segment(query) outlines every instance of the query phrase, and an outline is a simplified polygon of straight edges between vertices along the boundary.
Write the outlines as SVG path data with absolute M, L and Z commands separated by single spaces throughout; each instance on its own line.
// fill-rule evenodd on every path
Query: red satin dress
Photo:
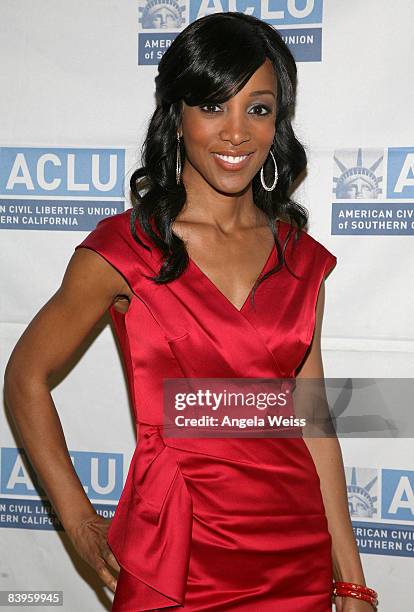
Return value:
M 326 612 L 331 611 L 332 568 L 331 543 L 318 474 L 303 438 L 170 438 L 163 435 L 163 378 L 272 378 L 293 377 L 310 344 L 315 326 L 315 309 L 320 283 L 336 264 L 336 257 L 305 231 L 292 249 L 293 232 L 285 255 L 298 280 L 284 268 L 264 281 L 256 290 L 254 309 L 249 296 L 239 311 L 192 260 L 183 275 L 168 284 L 157 285 L 144 276 L 157 274 L 163 256 L 154 246 L 151 253 L 134 240 L 130 232 L 131 209 L 101 220 L 78 246 L 94 250 L 120 272 L 134 292 L 128 311 L 120 314 L 112 305 L 109 309 L 124 360 L 137 429 L 137 443 L 122 493 L 108 533 L 108 542 L 121 567 L 112 612 L 136 612 L 169 609 L 203 612 Z M 260 275 L 277 264 L 277 251 L 274 247 Z M 278 231 L 283 241 L 290 225 L 279 220 Z M 146 245 L 152 244 L 136 221 L 137 234 Z

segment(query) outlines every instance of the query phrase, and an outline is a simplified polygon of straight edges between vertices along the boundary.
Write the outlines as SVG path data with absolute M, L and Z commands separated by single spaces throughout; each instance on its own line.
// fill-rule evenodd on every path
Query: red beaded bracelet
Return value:
M 349 582 L 339 581 L 333 581 L 333 598 L 337 596 L 342 597 L 353 597 L 361 600 L 366 601 L 372 605 L 375 611 L 377 610 L 378 602 L 378 595 L 376 591 L 364 585 Z

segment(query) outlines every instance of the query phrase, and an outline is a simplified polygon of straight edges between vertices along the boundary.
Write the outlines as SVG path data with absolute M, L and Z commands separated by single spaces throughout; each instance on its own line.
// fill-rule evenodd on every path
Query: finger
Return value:
M 109 587 L 114 593 L 117 585 L 117 581 L 108 569 L 104 563 L 100 563 L 100 564 L 96 566 L 96 571 L 100 578 L 108 588 Z
M 107 542 L 105 542 L 102 547 L 101 552 L 101 558 L 105 560 L 108 565 L 118 572 L 119 572 L 121 568 L 116 559 L 112 551 Z
M 112 552 L 109 549 L 105 555 L 105 561 L 115 570 L 119 572 L 121 568 Z

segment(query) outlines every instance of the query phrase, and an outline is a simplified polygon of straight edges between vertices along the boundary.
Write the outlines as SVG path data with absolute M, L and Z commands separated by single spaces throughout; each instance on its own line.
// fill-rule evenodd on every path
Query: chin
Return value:
M 214 188 L 219 192 L 228 195 L 241 195 L 247 191 L 248 191 L 251 185 L 251 179 L 246 185 L 245 181 L 233 185 L 219 184 L 214 185 Z

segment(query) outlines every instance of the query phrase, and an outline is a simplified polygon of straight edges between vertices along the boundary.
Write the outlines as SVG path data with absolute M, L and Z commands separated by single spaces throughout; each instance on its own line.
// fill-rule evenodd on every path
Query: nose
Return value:
M 248 141 L 251 140 L 250 131 L 246 123 L 246 119 L 242 114 L 234 112 L 228 112 L 227 116 L 223 118 L 223 123 L 220 130 L 220 138 L 224 141 L 229 141 L 235 146 Z

